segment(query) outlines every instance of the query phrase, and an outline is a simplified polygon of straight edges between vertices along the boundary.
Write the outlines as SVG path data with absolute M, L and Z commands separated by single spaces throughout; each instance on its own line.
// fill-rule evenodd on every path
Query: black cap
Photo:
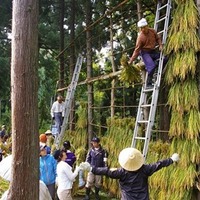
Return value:
M 94 142 L 95 142 L 99 143 L 100 141 L 101 140 L 97 137 L 93 137 L 91 141 Z
M 63 144 L 63 145 L 66 149 L 70 149 L 71 147 L 71 145 L 69 141 L 65 141 Z

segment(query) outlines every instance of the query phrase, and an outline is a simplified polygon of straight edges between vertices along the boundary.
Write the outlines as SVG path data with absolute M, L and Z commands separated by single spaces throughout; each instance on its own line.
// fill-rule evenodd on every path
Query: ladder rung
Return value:
M 164 33 L 165 30 L 161 30 L 163 31 L 159 31 L 158 34 Z
M 142 92 L 152 92 L 154 89 L 154 87 L 151 88 L 142 90 L 144 91 Z
M 156 23 L 158 23 L 166 19 L 166 16 L 156 21 Z
M 135 137 L 135 139 L 141 140 L 145 140 L 147 138 L 143 137 Z
M 137 122 L 141 124 L 144 123 L 148 123 L 150 121 L 144 120 L 142 120 L 140 121 Z
M 159 11 L 168 6 L 170 4 L 166 4 L 162 6 L 158 9 Z
M 150 104 L 144 104 L 146 105 L 141 105 L 141 109 L 142 108 L 150 107 L 152 105 Z

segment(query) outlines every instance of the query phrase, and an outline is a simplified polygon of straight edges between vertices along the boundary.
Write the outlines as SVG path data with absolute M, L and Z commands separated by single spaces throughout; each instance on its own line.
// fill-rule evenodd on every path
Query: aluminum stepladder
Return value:
M 65 131 L 67 127 L 69 115 L 70 113 L 71 107 L 75 92 L 79 77 L 80 72 L 82 65 L 83 59 L 82 55 L 79 54 L 75 67 L 73 75 L 71 82 L 71 83 L 68 88 L 67 93 L 65 100 L 65 111 L 63 123 L 61 128 L 61 132 L 56 136 L 55 140 L 56 148 L 59 149 L 59 145 L 64 135 Z
M 157 106 L 158 96 L 159 92 L 162 73 L 164 57 L 162 50 L 160 53 L 160 57 L 158 63 L 158 70 L 155 82 L 153 88 L 147 89 L 149 88 L 146 88 L 147 83 L 147 79 L 148 73 L 146 73 L 145 83 L 143 84 L 140 97 L 135 126 L 133 136 L 131 147 L 136 147 L 138 141 L 141 142 L 142 146 L 142 153 L 144 157 L 144 159 L 146 159 L 149 143 L 151 136 L 152 128 L 154 124 L 154 120 Z M 166 41 L 168 28 L 169 24 L 171 5 L 171 0 L 167 0 L 167 4 L 162 4 L 161 1 L 158 2 L 157 7 L 155 20 L 154 24 L 154 28 L 157 32 L 159 34 L 162 36 L 162 42 L 164 45 Z M 141 131 L 139 134 L 139 128 L 141 125 L 145 126 L 145 134 L 144 132 L 141 136 Z M 148 109 L 149 110 L 148 115 L 144 116 L 144 111 Z M 148 102 L 149 98 L 150 96 L 150 103 Z M 164 28 L 160 27 L 164 26 Z M 164 16 L 163 14 L 164 11 Z

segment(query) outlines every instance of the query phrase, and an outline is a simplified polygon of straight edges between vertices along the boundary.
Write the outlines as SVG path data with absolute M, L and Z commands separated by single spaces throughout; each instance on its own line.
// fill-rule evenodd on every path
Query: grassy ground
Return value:
M 112 200 L 120 200 L 116 198 L 112 198 L 110 195 L 103 191 L 100 191 L 99 195 L 100 193 L 100 199 L 103 200 L 109 200 L 107 199 Z M 77 195 L 76 196 L 75 195 L 73 199 L 76 200 L 83 200 L 83 199 L 85 195 L 85 191 L 86 190 L 83 189 L 79 190 Z M 90 198 L 91 200 L 95 200 L 94 192 L 95 191 L 91 192 Z
M 109 197 L 109 196 L 103 193 L 100 193 L 100 199 L 103 200 L 109 200 L 107 199 L 112 200 L 117 200 L 119 199 Z M 74 198 L 72 199 L 77 200 L 83 200 L 84 196 L 74 196 Z M 95 200 L 95 199 L 94 195 L 91 195 L 90 198 L 91 200 Z
M 0 199 L 2 195 L 8 188 L 9 186 L 9 183 L 0 178 Z M 79 190 L 76 196 L 74 196 L 74 200 L 83 200 L 85 194 L 85 190 L 84 189 L 80 189 L 82 190 Z M 100 196 L 101 200 L 118 200 L 118 199 L 110 197 L 109 195 L 103 192 L 100 192 Z M 91 193 L 91 200 L 94 200 L 95 199 L 94 194 L 95 193 Z

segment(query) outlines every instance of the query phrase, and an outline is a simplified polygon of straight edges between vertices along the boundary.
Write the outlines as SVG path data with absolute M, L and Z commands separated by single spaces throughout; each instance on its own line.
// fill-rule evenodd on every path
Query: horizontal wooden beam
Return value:
M 99 77 L 93 77 L 85 80 L 78 83 L 77 86 L 80 85 L 89 84 L 95 82 L 95 81 L 104 80 L 111 78 L 112 78 L 121 74 L 121 70 L 107 74 L 98 76 Z M 69 89 L 68 88 L 69 86 L 66 87 L 62 88 L 60 88 L 56 91 L 59 92 Z

